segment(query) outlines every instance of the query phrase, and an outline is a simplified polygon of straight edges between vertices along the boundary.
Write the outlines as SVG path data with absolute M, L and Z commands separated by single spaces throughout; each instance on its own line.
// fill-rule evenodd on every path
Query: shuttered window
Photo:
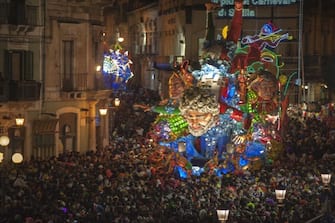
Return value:
M 28 80 L 34 80 L 33 73 L 33 53 L 32 51 L 10 50 L 6 50 L 5 53 L 5 58 L 4 63 L 5 71 L 4 76 L 5 74 L 5 79 L 10 80 L 21 80 L 19 81 Z

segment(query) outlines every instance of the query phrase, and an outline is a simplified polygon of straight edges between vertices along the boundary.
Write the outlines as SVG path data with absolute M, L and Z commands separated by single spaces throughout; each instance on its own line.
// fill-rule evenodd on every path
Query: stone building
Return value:
M 104 146 L 108 141 L 108 134 L 104 134 L 104 130 L 108 128 L 108 121 L 99 115 L 98 109 L 107 103 L 112 92 L 102 84 L 101 73 L 96 72 L 96 66 L 101 63 L 103 52 L 103 40 L 104 26 L 103 7 L 113 3 L 113 1 L 105 1 L 35 0 L 27 1 L 22 0 L 18 1 L 0 1 L 0 71 L 1 75 L 0 128 L 1 134 L 9 136 L 10 142 L 5 151 L 7 157 L 16 152 L 22 153 L 25 159 L 36 158 L 45 158 L 57 155 L 65 151 L 74 151 L 83 152 L 94 149 L 98 146 Z M 16 125 L 15 120 L 18 116 L 24 117 L 24 125 L 20 126 Z

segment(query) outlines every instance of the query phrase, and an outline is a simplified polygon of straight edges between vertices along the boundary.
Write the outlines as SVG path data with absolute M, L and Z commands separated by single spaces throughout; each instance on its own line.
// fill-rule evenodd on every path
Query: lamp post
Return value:
M 0 139 L 0 145 L 3 151 L 3 149 L 5 150 L 9 144 L 10 142 L 10 140 L 8 136 L 4 135 L 5 136 L 1 136 Z M 7 160 L 6 158 L 6 154 L 4 150 L 3 153 L 1 150 L 0 152 L 0 163 Z
M 4 170 L 1 164 L 5 161 L 6 161 L 6 157 L 5 150 L 8 145 L 9 145 L 10 141 L 9 137 L 7 136 L 1 136 L 0 139 L 0 145 L 1 149 L 0 154 L 0 171 L 1 189 L 1 207 L 2 207 L 0 212 L 2 215 L 4 210 L 5 204 L 5 187 L 3 174 Z
M 329 185 L 331 181 L 331 174 L 327 173 L 323 173 L 325 174 L 321 174 L 321 176 L 322 182 L 325 188 L 325 189 L 329 189 Z
M 330 211 L 331 205 L 329 204 L 331 201 L 331 200 L 329 196 L 331 195 L 331 189 L 330 185 L 331 181 L 331 174 L 327 173 L 323 173 L 322 175 L 321 173 L 321 177 L 324 188 L 323 192 L 324 194 L 324 204 L 323 208 L 324 212 L 324 217 L 327 218 L 328 218 L 331 211 L 331 209 Z
M 109 139 L 110 129 L 112 132 L 114 125 L 115 117 L 115 113 L 114 109 L 118 108 L 119 107 L 121 102 L 119 98 L 117 96 L 114 100 L 112 105 L 111 105 L 105 101 L 105 103 L 103 107 L 99 108 L 99 113 L 101 117 L 101 123 L 102 143 L 102 147 L 104 147 L 109 144 Z M 112 126 L 111 129 L 108 127 Z M 108 112 L 111 111 L 110 113 Z
M 114 106 L 111 107 L 111 112 L 112 110 L 110 120 L 110 131 L 112 134 L 115 126 L 115 113 L 118 108 L 119 106 L 120 108 L 121 101 L 117 96 L 114 100 Z
M 278 214 L 280 223 L 282 223 L 283 222 L 282 217 L 282 211 L 284 204 L 283 202 L 285 198 L 286 194 L 286 190 L 284 189 L 276 189 L 275 192 L 276 198 L 278 202 L 278 212 L 279 210 Z
M 108 110 L 106 107 L 104 107 L 99 109 L 99 113 L 101 118 L 101 132 L 101 145 L 103 149 L 105 147 L 107 143 L 106 136 L 106 126 L 107 126 L 106 122 L 106 118 Z
M 228 219 L 229 214 L 229 210 L 217 210 L 218 219 L 220 222 L 221 223 L 225 223 Z

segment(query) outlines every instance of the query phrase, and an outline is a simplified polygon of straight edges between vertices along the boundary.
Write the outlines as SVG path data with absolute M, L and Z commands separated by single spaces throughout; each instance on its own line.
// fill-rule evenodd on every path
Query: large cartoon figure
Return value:
M 156 141 L 169 142 L 175 140 L 184 135 L 187 134 L 187 123 L 180 114 L 179 105 L 180 100 L 183 95 L 184 91 L 194 85 L 195 80 L 188 67 L 190 61 L 186 60 L 180 64 L 176 64 L 168 82 L 169 96 L 168 98 L 162 100 L 159 104 L 154 106 L 142 105 L 137 104 L 133 107 L 142 109 L 145 111 L 149 111 L 157 113 L 158 115 L 155 121 L 152 125 L 152 129 L 149 133 L 150 137 Z
M 201 69 L 191 71 L 185 68 L 184 72 L 173 73 L 169 82 L 170 97 L 168 101 L 172 102 L 173 111 L 168 109 L 170 116 L 159 116 L 155 124 L 155 133 L 165 137 L 156 137 L 160 146 L 166 147 L 179 154 L 170 160 L 184 160 L 182 167 L 175 162 L 171 162 L 179 176 L 187 177 L 190 173 L 189 164 L 193 166 L 193 174 L 199 174 L 205 172 L 220 176 L 227 173 L 252 168 L 256 161 L 265 162 L 268 157 L 277 157 L 281 150 L 280 121 L 282 109 L 286 109 L 284 104 L 285 92 L 283 88 L 287 87 L 287 78 L 279 71 L 284 65 L 280 60 L 280 56 L 273 52 L 280 42 L 293 38 L 287 34 L 280 34 L 281 30 L 271 22 L 265 24 L 258 35 L 241 37 L 242 29 L 242 13 L 243 5 L 241 0 L 235 0 L 235 12 L 229 29 L 224 27 L 221 40 L 214 40 L 212 13 L 218 5 L 210 3 L 206 4 L 208 20 L 206 38 L 203 53 L 200 61 Z M 172 114 L 180 119 L 176 122 L 183 123 L 183 134 L 165 134 L 174 132 L 171 128 L 172 124 L 168 121 Z

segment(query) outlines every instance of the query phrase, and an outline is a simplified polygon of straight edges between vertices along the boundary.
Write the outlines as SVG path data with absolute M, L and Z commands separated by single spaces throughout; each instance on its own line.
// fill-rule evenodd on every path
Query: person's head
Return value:
M 262 100 L 267 101 L 273 100 L 276 95 L 277 95 L 278 89 L 278 81 L 277 81 L 275 76 L 270 72 L 265 70 L 261 70 L 258 75 L 258 77 L 254 80 L 252 82 L 249 87 L 252 90 L 256 92 L 258 96 L 262 98 Z
M 181 99 L 179 107 L 181 114 L 186 120 L 188 123 L 190 133 L 195 136 L 199 136 L 205 133 L 216 124 L 217 119 L 218 121 L 219 109 L 219 104 L 215 95 L 208 89 L 197 87 L 192 87 L 185 90 L 183 97 Z

